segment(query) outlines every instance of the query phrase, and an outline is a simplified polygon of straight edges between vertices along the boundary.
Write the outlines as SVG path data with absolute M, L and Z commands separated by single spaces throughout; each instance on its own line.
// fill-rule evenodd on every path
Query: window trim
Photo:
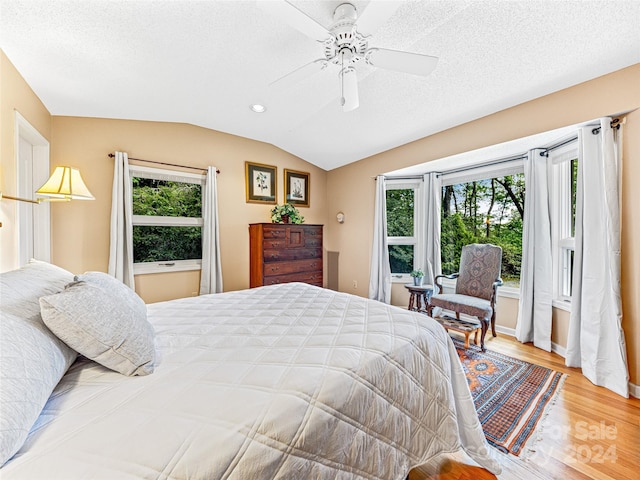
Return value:
M 200 184 L 204 190 L 205 177 L 203 175 L 164 169 L 131 165 L 129 169 L 131 179 L 135 177 L 194 184 Z M 139 262 L 133 264 L 134 275 L 138 275 L 185 271 L 192 271 L 201 270 L 202 259 L 189 259 L 187 260 L 174 260 L 154 262 Z M 203 217 L 175 217 L 132 215 L 132 226 L 204 226 Z
M 144 215 L 133 215 L 132 219 L 133 225 L 140 226 L 203 226 L 204 224 L 202 217 L 172 217 Z
M 385 182 L 385 196 L 387 190 L 414 189 L 414 235 L 409 237 L 387 236 L 387 245 L 414 245 L 414 269 L 419 265 L 424 265 L 424 243 L 421 233 L 423 230 L 423 178 L 409 179 L 396 179 L 388 178 Z M 392 283 L 401 283 L 403 284 L 412 282 L 412 278 L 409 274 L 391 273 L 391 279 Z
M 579 147 L 577 142 L 571 142 L 549 153 L 549 157 L 551 172 L 550 201 L 553 206 L 550 210 L 551 215 L 553 294 L 552 302 L 555 307 L 570 311 L 571 295 L 565 294 L 572 281 L 572 272 L 568 268 L 567 263 L 570 252 L 575 251 L 575 236 L 571 236 L 571 176 L 572 160 L 579 159 Z
M 512 160 L 496 163 L 498 164 L 481 165 L 477 167 L 470 167 L 464 170 L 450 173 L 444 172 L 441 177 L 441 185 L 442 187 L 494 178 L 524 173 L 524 157 L 519 157 Z
M 134 263 L 134 275 L 140 275 L 162 273 L 186 271 L 192 271 L 201 270 L 202 260 L 200 259 L 192 259 L 190 260 L 179 260 L 163 262 L 152 262 Z

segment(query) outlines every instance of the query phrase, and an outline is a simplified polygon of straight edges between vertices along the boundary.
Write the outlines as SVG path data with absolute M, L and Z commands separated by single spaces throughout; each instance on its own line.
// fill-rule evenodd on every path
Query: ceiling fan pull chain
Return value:
M 341 80 L 341 106 L 344 106 L 346 102 L 344 95 L 344 51 L 341 51 L 341 74 L 340 72 Z

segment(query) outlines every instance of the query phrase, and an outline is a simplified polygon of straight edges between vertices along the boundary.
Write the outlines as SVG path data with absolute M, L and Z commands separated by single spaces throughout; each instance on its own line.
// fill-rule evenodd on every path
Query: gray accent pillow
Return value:
M 9 460 L 22 446 L 53 390 L 66 371 L 76 358 L 78 354 L 62 342 L 43 323 L 40 312 L 39 297 L 62 291 L 67 283 L 73 280 L 73 274 L 47 262 L 32 261 L 27 265 L 17 270 L 0 274 L 0 467 Z
M 126 305 L 134 311 L 136 316 L 146 319 L 147 313 L 147 307 L 143 300 L 129 287 L 119 280 L 112 276 L 103 272 L 91 271 L 74 277 L 74 281 L 79 282 L 81 281 L 93 284 L 101 288 L 111 291 L 118 296 L 120 300 L 126 303 Z
M 64 291 L 57 294 L 40 298 L 40 304 L 43 321 L 55 335 L 80 354 L 124 375 L 146 375 L 153 372 L 155 359 L 154 331 L 146 316 L 146 306 L 142 300 L 133 290 L 109 275 L 99 272 L 90 272 L 75 277 L 75 281 L 67 285 Z

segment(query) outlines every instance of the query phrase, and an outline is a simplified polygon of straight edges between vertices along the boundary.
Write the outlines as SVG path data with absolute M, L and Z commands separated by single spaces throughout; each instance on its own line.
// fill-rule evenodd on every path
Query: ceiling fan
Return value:
M 257 1 L 262 9 L 277 17 L 309 37 L 321 43 L 324 49 L 324 56 L 309 63 L 274 81 L 271 85 L 289 86 L 327 68 L 337 68 L 340 80 L 341 92 L 340 102 L 344 111 L 351 111 L 359 107 L 358 84 L 356 65 L 362 61 L 372 66 L 418 75 L 427 76 L 432 72 L 438 61 L 437 57 L 422 54 L 372 47 L 368 47 L 371 36 L 375 29 L 391 16 L 401 3 L 397 1 L 388 2 L 372 0 L 359 18 L 355 6 L 350 3 L 342 3 L 334 10 L 333 23 L 328 29 L 285 0 Z

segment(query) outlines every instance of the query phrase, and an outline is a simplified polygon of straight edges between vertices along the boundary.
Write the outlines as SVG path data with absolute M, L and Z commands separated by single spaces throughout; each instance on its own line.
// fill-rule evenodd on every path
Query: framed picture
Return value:
M 298 207 L 310 207 L 310 173 L 284 169 L 285 193 L 285 203 L 289 203 Z
M 277 186 L 277 167 L 273 166 L 249 162 L 245 162 L 246 196 L 246 203 L 276 204 Z

